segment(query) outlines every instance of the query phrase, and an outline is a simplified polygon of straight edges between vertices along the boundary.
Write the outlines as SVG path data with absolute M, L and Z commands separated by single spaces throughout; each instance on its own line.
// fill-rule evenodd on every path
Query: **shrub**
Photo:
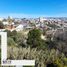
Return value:
M 12 38 L 8 37 L 7 42 L 8 46 L 15 46 L 16 44 Z

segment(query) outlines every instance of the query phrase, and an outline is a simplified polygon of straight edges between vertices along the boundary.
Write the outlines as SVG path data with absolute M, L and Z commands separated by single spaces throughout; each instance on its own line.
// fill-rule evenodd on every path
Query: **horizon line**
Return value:
M 0 17 L 4 18 L 8 18 L 8 16 L 10 16 L 14 18 L 32 18 L 45 17 L 67 17 L 67 14 L 59 14 L 53 15 L 49 15 L 37 14 L 30 14 L 18 13 L 4 13 L 2 14 L 1 12 Z

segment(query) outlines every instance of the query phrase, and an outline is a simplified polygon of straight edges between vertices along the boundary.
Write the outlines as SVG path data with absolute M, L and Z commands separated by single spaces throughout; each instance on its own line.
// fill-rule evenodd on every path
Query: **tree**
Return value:
M 17 44 L 19 46 L 25 47 L 26 45 L 26 41 L 25 43 L 26 39 L 25 36 L 21 33 L 17 33 L 14 39 L 14 40 Z
M 4 29 L 4 26 L 2 22 L 0 22 L 0 29 Z
M 1 35 L 0 37 L 0 46 L 1 44 Z
M 9 23 L 10 24 L 11 24 L 13 20 L 12 19 L 9 15 L 7 20 Z
M 1 35 L 0 37 L 0 65 L 1 63 Z
M 0 65 L 1 63 L 1 48 L 0 50 Z
M 46 35 L 46 31 L 47 30 L 43 29 L 43 35 Z
M 62 29 L 60 29 L 56 31 L 53 37 L 53 40 L 55 44 L 54 47 L 65 54 L 67 57 L 67 32 L 64 28 L 64 30 Z
M 11 38 L 13 38 L 13 39 L 16 43 L 17 31 L 15 30 L 11 32 Z
M 32 47 L 40 47 L 43 43 L 42 44 L 41 34 L 41 30 L 37 29 L 32 29 L 34 30 L 29 31 L 28 35 L 27 44 L 31 46 Z
M 12 38 L 8 37 L 7 42 L 8 45 L 11 46 L 15 46 L 16 44 Z
M 57 65 L 52 63 L 48 63 L 46 67 L 59 67 Z
M 9 37 L 13 36 L 12 35 L 11 31 L 7 30 L 3 31 L 6 32 L 7 32 L 7 36 Z
M 11 32 L 10 30 L 6 30 L 3 32 L 7 32 L 7 36 L 13 38 L 17 35 L 17 31 L 15 31 L 15 30 Z
M 25 67 L 36 67 L 34 66 L 22 66 Z

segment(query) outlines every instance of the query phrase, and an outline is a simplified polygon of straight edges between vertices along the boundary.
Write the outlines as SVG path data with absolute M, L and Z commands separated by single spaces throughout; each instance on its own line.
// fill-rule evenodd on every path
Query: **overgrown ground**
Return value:
M 31 30 L 27 33 L 29 34 L 26 34 L 21 31 L 22 32 L 17 32 L 15 31 L 11 32 L 7 30 L 6 31 L 8 35 L 7 34 L 8 38 L 7 41 L 8 39 L 8 59 L 12 59 L 16 60 L 20 59 L 18 60 L 25 59 L 29 60 L 27 59 L 31 60 L 35 59 L 35 67 L 51 67 L 49 66 L 54 67 L 67 67 L 67 44 L 66 35 L 67 37 L 66 32 L 63 32 L 64 38 L 62 35 L 60 38 L 61 33 L 60 33 L 55 32 L 57 33 L 53 36 L 51 35 L 47 35 L 45 30 L 45 33 L 39 29 L 34 29 L 32 30 Z M 41 34 L 44 34 L 45 35 L 47 39 L 45 40 L 41 39 Z

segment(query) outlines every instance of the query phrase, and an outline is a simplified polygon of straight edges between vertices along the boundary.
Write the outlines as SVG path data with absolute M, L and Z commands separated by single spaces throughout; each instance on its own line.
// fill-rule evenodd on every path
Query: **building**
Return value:
M 3 21 L 3 18 L 0 18 L 0 21 Z
M 20 31 L 23 30 L 24 26 L 22 24 L 18 25 L 15 29 L 16 31 Z

